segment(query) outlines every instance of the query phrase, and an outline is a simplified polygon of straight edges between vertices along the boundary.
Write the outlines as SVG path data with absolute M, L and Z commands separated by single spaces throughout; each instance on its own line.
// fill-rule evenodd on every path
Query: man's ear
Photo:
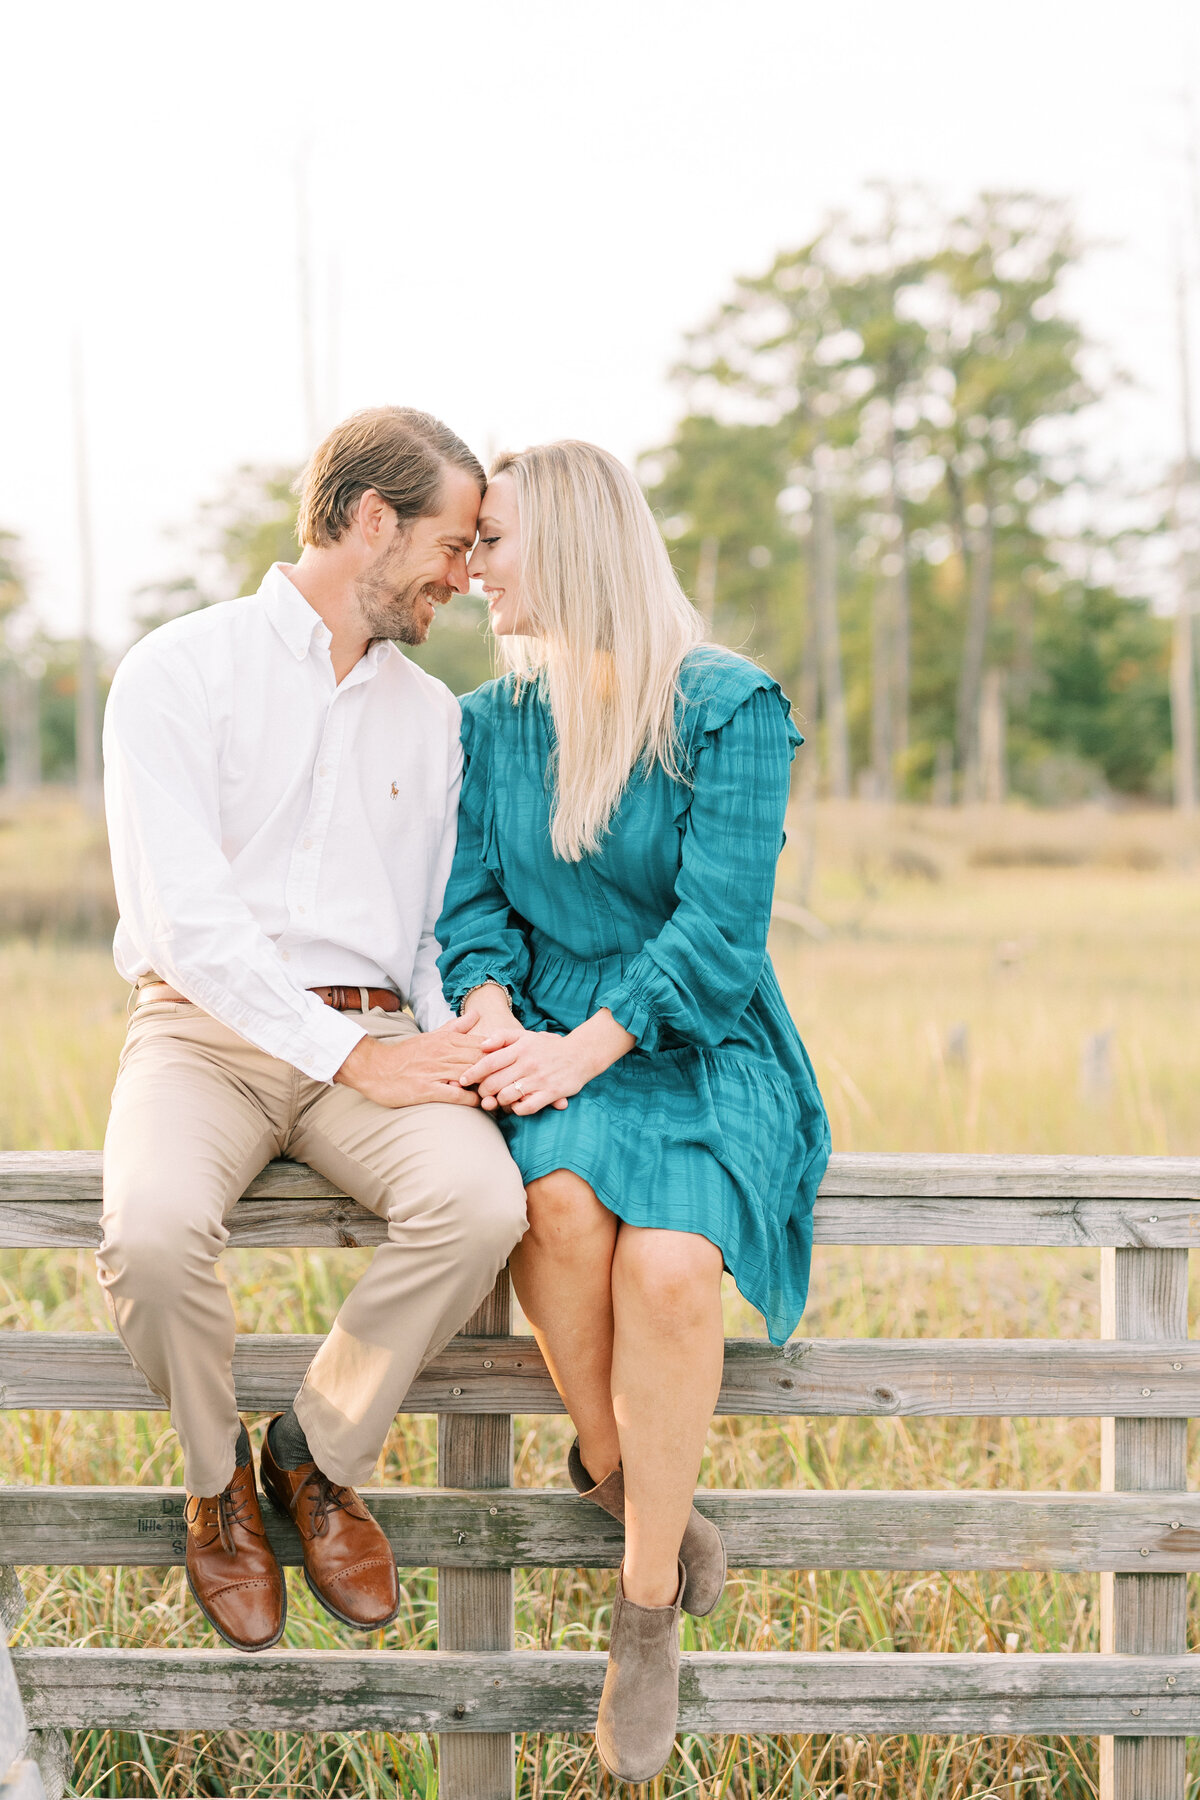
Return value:
M 362 495 L 355 509 L 354 518 L 366 545 L 372 549 L 377 548 L 384 532 L 391 509 L 383 498 L 373 489 L 366 489 Z

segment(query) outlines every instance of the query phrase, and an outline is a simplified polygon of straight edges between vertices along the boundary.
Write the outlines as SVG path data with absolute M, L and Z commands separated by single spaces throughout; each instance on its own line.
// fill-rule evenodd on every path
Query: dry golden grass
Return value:
M 825 807 L 797 819 L 781 871 L 780 893 L 833 927 L 822 943 L 781 923 L 772 952 L 827 1094 L 838 1148 L 1200 1153 L 1200 1045 L 1193 1024 L 1200 983 L 1200 882 L 1195 843 L 1168 817 L 894 814 Z M 711 1620 L 686 1624 L 685 1647 L 946 1649 L 1096 1649 L 1099 1581 L 1083 1576 L 740 1572 Z M 1095 1488 L 1100 1434 L 1092 1420 L 720 1420 L 713 1425 L 702 1481 L 709 1486 Z M 836 1738 L 686 1740 L 652 1793 L 656 1800 L 901 1800 L 1080 1800 L 1096 1792 L 1095 1744 L 1069 1741 Z M 1095 1336 L 1099 1261 L 1093 1252 L 824 1250 L 817 1251 L 806 1334 L 838 1336 Z M 67 1148 L 99 1145 L 123 1022 L 124 992 L 102 951 L 9 944 L 0 948 L 0 1147 Z M 437 1758 L 421 1738 L 83 1734 L 74 1740 L 80 1793 L 433 1796 Z M 179 1571 L 27 1571 L 30 1605 L 22 1642 L 142 1645 L 213 1644 L 187 1598 Z M 0 1415 L 0 1467 L 11 1482 L 178 1482 L 177 1446 L 161 1415 Z M 242 1330 L 322 1330 L 362 1262 L 361 1253 L 232 1253 L 227 1271 Z M 0 1252 L 0 1326 L 92 1330 L 106 1325 L 89 1255 Z M 613 1576 L 560 1570 L 518 1577 L 518 1642 L 603 1648 Z M 530 1737 L 519 1744 L 519 1792 L 526 1799 L 617 1793 L 592 1760 L 590 1739 Z M 565 1420 L 517 1420 L 517 1482 L 535 1486 L 564 1484 Z M 432 1421 L 401 1420 L 390 1438 L 379 1480 L 428 1484 L 436 1478 Z M 430 1571 L 405 1571 L 405 1610 L 379 1643 L 414 1648 L 436 1641 L 435 1586 Z M 294 1583 L 289 1644 L 341 1646 L 345 1637 Z M 1111 1093 L 1080 1093 L 1083 1040 L 1111 1030 Z M 758 1320 L 730 1294 L 729 1330 L 757 1332 Z

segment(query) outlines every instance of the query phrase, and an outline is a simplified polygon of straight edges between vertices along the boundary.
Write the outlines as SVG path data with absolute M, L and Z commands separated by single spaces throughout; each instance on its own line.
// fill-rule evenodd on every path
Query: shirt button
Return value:
M 284 950 L 281 954 L 281 959 L 286 962 L 290 961 L 290 953 Z
M 312 848 L 312 841 L 310 838 L 306 838 L 303 842 L 302 848 L 308 850 Z
M 323 764 L 318 767 L 318 774 L 322 776 L 327 775 L 328 771 L 327 765 Z
M 306 907 L 302 905 L 297 908 L 297 910 L 300 915 L 304 915 L 306 912 Z

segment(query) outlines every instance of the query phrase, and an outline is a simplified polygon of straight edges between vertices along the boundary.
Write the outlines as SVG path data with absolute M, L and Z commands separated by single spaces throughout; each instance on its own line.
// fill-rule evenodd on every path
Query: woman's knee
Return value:
M 616 1233 L 617 1221 L 598 1199 L 589 1184 L 570 1170 L 556 1170 L 529 1183 L 526 1191 L 530 1241 L 544 1248 L 561 1248 L 579 1244 L 597 1234 L 607 1237 Z
M 629 1299 L 672 1329 L 707 1320 L 719 1306 L 723 1259 L 719 1248 L 697 1234 L 623 1226 L 619 1234 L 614 1259 L 614 1291 L 619 1287 Z

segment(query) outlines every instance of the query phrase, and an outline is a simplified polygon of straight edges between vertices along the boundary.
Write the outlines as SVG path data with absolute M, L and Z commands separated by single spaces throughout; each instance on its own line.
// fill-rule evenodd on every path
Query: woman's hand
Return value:
M 564 1037 L 550 1032 L 532 1032 L 519 1027 L 509 1043 L 484 1056 L 458 1077 L 463 1086 L 476 1086 L 484 1110 L 501 1108 L 519 1115 L 530 1115 L 550 1106 L 561 1110 L 584 1085 L 632 1048 L 636 1040 L 605 1009 Z

